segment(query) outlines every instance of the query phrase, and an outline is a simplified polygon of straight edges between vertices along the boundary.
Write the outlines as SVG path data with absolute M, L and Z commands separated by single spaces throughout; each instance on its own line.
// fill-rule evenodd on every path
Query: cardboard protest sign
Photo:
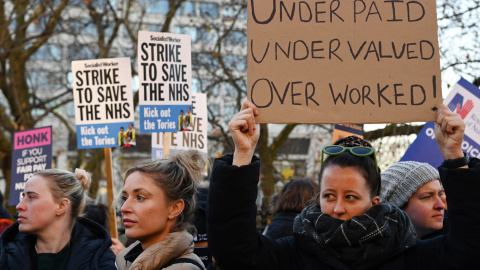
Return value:
M 72 61 L 73 85 L 73 92 L 75 108 L 75 114 L 77 134 L 77 145 L 78 149 L 117 147 L 125 145 L 134 141 L 135 134 L 134 127 L 134 113 L 130 58 L 112 58 L 110 59 L 104 59 Z
M 191 66 L 191 39 L 189 35 L 184 35 L 165 33 L 139 31 L 138 36 L 138 52 L 139 94 L 140 124 L 140 130 L 142 133 L 165 132 L 188 131 L 191 129 L 191 83 L 192 79 Z
M 480 89 L 466 80 L 461 78 L 459 82 L 454 86 L 452 90 L 444 101 L 450 110 L 460 114 L 465 123 L 465 132 L 464 141 L 461 148 L 471 157 L 475 157 L 480 158 Z M 406 161 L 410 160 L 428 163 L 434 167 L 439 167 L 444 160 L 435 139 L 434 126 L 434 122 L 428 122 L 423 128 L 415 140 L 410 146 L 400 161 Z
M 189 132 L 177 132 L 171 134 L 170 149 L 170 153 L 173 154 L 180 151 L 184 151 L 190 149 L 195 149 L 207 155 L 207 129 L 208 125 L 207 104 L 207 99 L 206 94 L 200 93 L 193 93 L 192 98 L 192 112 L 193 116 L 192 125 L 192 130 Z M 152 136 L 152 159 L 159 159 L 163 158 L 163 136 L 159 133 L 154 133 Z
M 354 135 L 363 139 L 364 130 L 363 129 L 364 124 L 335 124 L 332 141 L 332 143 L 334 143 L 338 140 L 349 136 Z
M 32 177 L 34 173 L 41 170 L 50 169 L 52 165 L 52 127 L 46 127 L 15 132 L 14 133 L 14 137 L 12 157 L 9 203 L 10 206 L 16 205 L 20 202 L 22 193 L 24 191 L 25 183 L 28 179 Z
M 250 0 L 248 7 L 248 97 L 259 109 L 258 122 L 265 123 L 388 123 L 422 121 L 433 121 L 435 114 L 434 108 L 442 102 L 440 66 L 437 31 L 436 1 L 329 0 L 325 1 L 263 0 Z

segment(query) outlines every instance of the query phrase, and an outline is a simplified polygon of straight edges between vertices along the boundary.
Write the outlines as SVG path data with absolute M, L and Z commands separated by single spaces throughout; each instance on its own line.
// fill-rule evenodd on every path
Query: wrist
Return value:
M 234 152 L 233 156 L 233 160 L 232 165 L 241 166 L 250 164 L 253 156 L 253 151 L 251 154 L 250 151 L 245 152 L 243 151 L 238 151 L 237 148 Z
M 445 159 L 453 159 L 460 158 L 464 157 L 464 153 L 460 145 L 457 147 L 451 147 L 450 149 L 444 148 L 446 149 L 441 149 L 442 151 L 442 153 Z
M 469 162 L 470 162 L 469 157 L 465 152 L 462 152 L 463 155 L 460 157 L 458 157 L 458 154 L 454 155 L 457 158 L 450 158 L 445 160 L 442 164 L 442 166 L 443 166 L 450 169 L 458 168 L 466 166 L 468 166 Z

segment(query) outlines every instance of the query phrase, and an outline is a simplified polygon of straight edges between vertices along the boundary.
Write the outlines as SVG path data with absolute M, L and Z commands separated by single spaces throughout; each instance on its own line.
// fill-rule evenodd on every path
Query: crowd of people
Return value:
M 74 173 L 56 168 L 36 172 L 26 183 L 23 197 L 16 207 L 18 218 L 15 223 L 3 207 L 3 197 L 0 193 L 0 269 L 185 269 L 189 270 L 216 269 L 468 269 L 480 254 L 480 233 L 477 227 L 480 217 L 475 210 L 480 209 L 480 201 L 475 193 L 480 187 L 480 161 L 469 157 L 461 149 L 465 125 L 460 116 L 452 112 L 443 104 L 437 109 L 435 137 L 445 160 L 438 169 L 425 163 L 410 161 L 396 163 L 383 172 L 378 167 L 375 150 L 369 142 L 352 135 L 322 148 L 322 166 L 316 180 L 291 178 L 275 196 L 273 220 L 262 233 L 257 230 L 256 211 L 257 188 L 260 177 L 260 160 L 254 154 L 259 137 L 259 129 L 255 121 L 259 111 L 251 102 L 245 101 L 241 110 L 230 121 L 229 127 L 235 146 L 235 152 L 216 159 L 212 169 L 209 188 L 199 188 L 202 173 L 208 165 L 206 157 L 197 151 L 190 150 L 158 160 L 141 160 L 125 172 L 119 204 L 127 242 L 109 236 L 108 209 L 105 205 L 88 204 L 88 194 L 91 178 L 88 172 L 77 168 Z
M 180 115 L 179 113 L 177 125 L 179 131 L 191 131 L 192 129 L 193 120 L 193 116 L 191 111 L 191 107 L 188 107 L 186 112 L 185 115 L 183 110 L 180 110 Z

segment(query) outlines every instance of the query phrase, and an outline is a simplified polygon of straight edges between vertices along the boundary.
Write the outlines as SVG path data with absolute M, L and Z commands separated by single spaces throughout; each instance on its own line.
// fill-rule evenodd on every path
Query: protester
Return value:
M 125 130 L 126 143 L 132 145 L 136 145 L 136 140 L 135 129 L 133 129 L 133 123 L 130 123 L 128 128 L 126 132 Z
M 197 233 L 194 239 L 195 247 L 194 252 L 202 261 L 205 267 L 208 267 L 212 262 L 212 258 L 211 253 L 208 247 L 207 223 L 206 218 L 206 209 L 208 193 L 208 188 L 199 188 L 196 197 L 196 204 L 193 225 L 195 226 Z
M 423 241 L 416 240 L 414 228 L 407 215 L 397 207 L 389 203 L 379 203 L 380 173 L 375 161 L 374 149 L 369 147 L 354 147 L 347 145 L 324 147 L 322 153 L 327 155 L 319 175 L 320 187 L 319 205 L 307 206 L 294 221 L 294 236 L 276 240 L 263 236 L 256 231 L 255 209 L 256 187 L 259 177 L 260 160 L 253 155 L 259 136 L 259 129 L 256 125 L 254 117 L 258 115 L 258 109 L 250 102 L 246 100 L 241 111 L 234 116 L 229 125 L 235 145 L 235 153 L 215 160 L 212 173 L 207 211 L 209 246 L 218 265 L 223 269 L 465 269 L 475 264 L 480 252 L 480 232 L 474 224 L 480 224 L 480 217 L 475 210 L 480 208 L 480 200 L 476 194 L 480 187 L 480 161 L 474 158 L 468 164 L 461 149 L 465 124 L 458 115 L 453 113 L 443 104 L 439 106 L 436 116 L 436 138 L 445 161 L 440 168 L 440 175 L 446 191 L 450 209 L 451 229 L 446 235 Z
M 275 239 L 279 239 L 288 236 L 293 236 L 293 223 L 296 216 L 308 205 L 315 204 L 315 196 L 318 194 L 319 190 L 318 184 L 309 178 L 293 178 L 285 184 L 278 194 L 276 195 L 274 213 L 274 217 L 263 233 Z
M 83 217 L 87 218 L 98 223 L 108 231 L 109 231 L 110 227 L 109 225 L 108 208 L 109 207 L 104 204 L 100 203 L 96 204 L 87 204 L 84 209 L 83 212 Z
M 4 198 L 2 193 L 0 190 L 0 235 L 10 226 L 14 223 L 13 222 L 10 215 L 4 208 Z
M 179 131 L 183 131 L 184 127 L 184 114 L 183 110 L 180 110 L 180 113 L 178 117 L 178 129 Z
M 190 130 L 192 130 L 193 117 L 191 111 L 191 107 L 189 107 L 187 108 L 187 112 L 183 117 L 183 129 Z
M 161 160 L 145 160 L 141 161 L 125 172 L 124 185 L 122 193 L 123 203 L 121 209 L 123 222 L 126 229 L 125 233 L 128 238 L 139 240 L 118 254 L 116 261 L 118 269 L 186 269 L 191 270 L 204 269 L 202 261 L 193 253 L 194 247 L 193 236 L 196 230 L 191 223 L 195 209 L 195 194 L 197 190 L 197 184 L 206 165 L 206 158 L 199 151 L 189 150 Z
M 443 230 L 445 205 L 442 199 L 444 192 L 440 180 L 439 171 L 427 163 L 412 161 L 403 161 L 390 166 L 381 176 L 382 180 L 381 199 L 395 205 L 406 212 L 409 216 L 416 230 L 416 237 L 419 239 L 425 239 L 430 238 L 431 234 L 437 231 L 442 230 L 442 232 L 435 235 L 447 233 L 447 229 Z M 448 228 L 448 225 L 444 227 Z
M 84 210 L 83 217 L 87 218 L 98 223 L 108 231 L 110 231 L 109 216 L 108 206 L 99 202 L 98 204 L 87 204 Z M 112 242 L 111 249 L 116 256 L 120 252 L 125 249 L 124 245 L 119 239 L 115 238 L 111 238 Z
M 118 134 L 117 142 L 120 147 L 123 147 L 125 144 L 125 139 L 126 135 L 125 134 L 124 127 L 120 127 L 120 130 Z
M 110 250 L 111 242 L 110 237 L 105 229 L 98 224 L 88 219 L 80 217 L 88 197 L 86 193 L 91 181 L 90 175 L 84 170 L 76 169 L 74 173 L 68 171 L 56 169 L 50 169 L 37 172 L 25 183 L 24 196 L 16 208 L 19 212 L 18 221 L 6 230 L 0 239 L 0 269 L 6 270 L 33 269 L 115 269 L 115 254 Z

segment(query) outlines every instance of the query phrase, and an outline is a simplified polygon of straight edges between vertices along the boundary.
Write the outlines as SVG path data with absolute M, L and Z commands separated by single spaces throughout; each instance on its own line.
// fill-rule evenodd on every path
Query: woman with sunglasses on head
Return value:
M 76 169 L 74 173 L 56 168 L 37 172 L 25 183 L 24 197 L 16 207 L 19 213 L 17 222 L 10 227 L 2 234 L 0 242 L 0 269 L 4 270 L 57 269 L 79 270 L 88 269 L 115 269 L 115 256 L 110 247 L 112 243 L 106 230 L 100 225 L 88 219 L 78 216 L 82 213 L 88 197 L 87 193 L 91 180 L 90 175 L 84 170 Z
M 195 228 L 191 223 L 193 219 L 195 210 L 195 194 L 197 190 L 197 184 L 207 163 L 206 158 L 198 151 L 190 150 L 161 160 L 143 160 L 125 172 L 124 183 L 122 194 L 123 204 L 121 208 L 122 216 L 125 228 L 125 234 L 128 238 L 138 240 L 118 254 L 116 261 L 118 269 L 162 269 L 193 270 L 204 269 L 203 263 L 198 256 L 193 253 Z
M 461 147 L 464 125 L 460 117 L 450 111 L 442 104 L 437 112 L 436 131 L 438 144 L 447 160 L 440 168 L 440 174 L 446 190 L 449 194 L 452 224 L 452 228 L 448 235 L 425 241 L 416 241 L 415 230 L 407 214 L 392 204 L 379 202 L 380 172 L 375 161 L 374 149 L 351 142 L 342 142 L 337 146 L 324 147 L 323 152 L 326 157 L 319 175 L 320 189 L 318 204 L 306 207 L 294 222 L 294 236 L 276 240 L 260 235 L 256 230 L 256 214 L 255 203 L 260 164 L 260 160 L 253 155 L 259 136 L 259 131 L 254 118 L 259 112 L 251 102 L 245 101 L 241 111 L 234 116 L 230 123 L 230 130 L 235 143 L 235 153 L 215 160 L 212 172 L 207 214 L 208 220 L 209 246 L 218 266 L 224 269 L 415 269 L 466 269 L 480 254 L 480 233 L 471 224 L 480 224 L 480 217 L 472 210 L 480 208 L 480 201 L 475 193 L 480 187 L 480 164 L 477 159 L 471 161 L 468 168 L 456 158 L 464 159 Z M 459 211 L 458 206 L 465 207 Z

